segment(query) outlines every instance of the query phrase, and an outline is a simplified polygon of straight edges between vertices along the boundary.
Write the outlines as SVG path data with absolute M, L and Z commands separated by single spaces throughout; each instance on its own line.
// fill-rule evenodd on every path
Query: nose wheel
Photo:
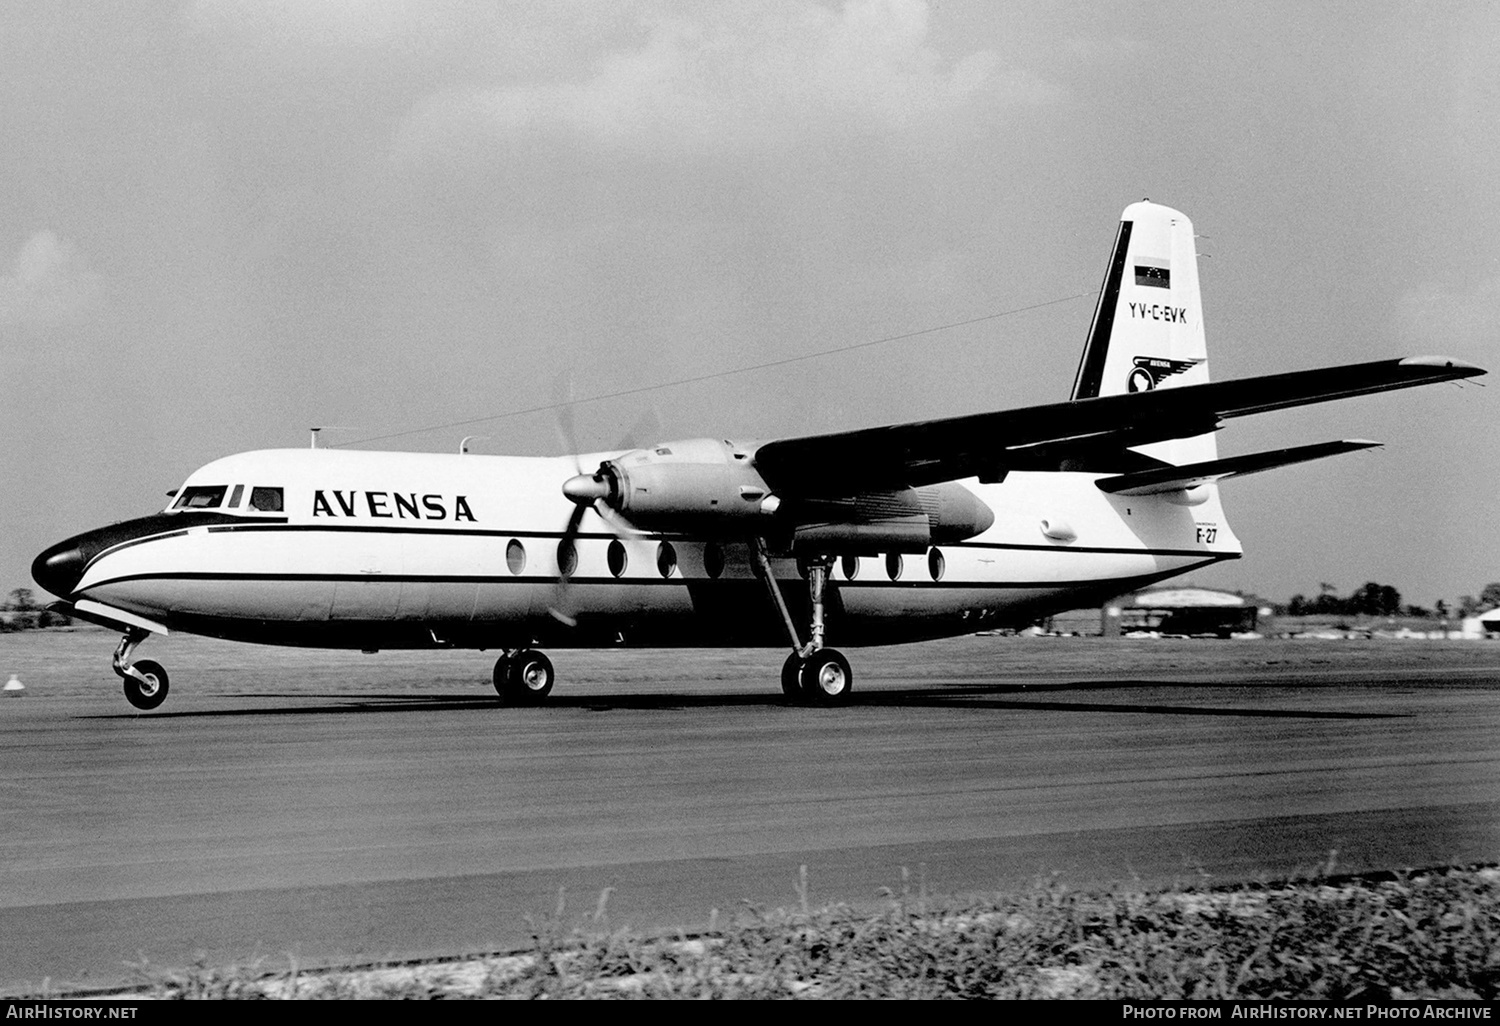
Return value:
M 130 658 L 137 646 L 148 636 L 148 632 L 134 627 L 124 635 L 114 655 L 112 665 L 115 672 L 122 678 L 124 694 L 128 702 L 137 709 L 150 710 L 157 708 L 165 701 L 169 688 L 168 674 L 160 663 L 150 660 L 142 660 L 132 663 Z
M 169 686 L 168 674 L 160 664 L 152 660 L 142 660 L 133 664 L 133 668 L 139 676 L 124 676 L 123 681 L 123 688 L 125 696 L 132 706 L 142 710 L 151 710 L 161 705 L 167 697 Z

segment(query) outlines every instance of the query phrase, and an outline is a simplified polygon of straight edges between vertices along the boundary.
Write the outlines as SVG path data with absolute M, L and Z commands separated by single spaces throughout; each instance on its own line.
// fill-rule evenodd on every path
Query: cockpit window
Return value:
M 224 484 L 216 486 L 196 486 L 184 488 L 173 505 L 173 509 L 207 509 L 219 507 L 223 502 L 227 488 Z
M 239 506 L 244 488 L 243 484 L 236 484 L 231 494 L 226 507 L 232 509 Z
M 284 507 L 283 498 L 283 489 L 279 487 L 269 487 L 257 486 L 252 488 L 248 509 L 265 512 L 282 512 Z

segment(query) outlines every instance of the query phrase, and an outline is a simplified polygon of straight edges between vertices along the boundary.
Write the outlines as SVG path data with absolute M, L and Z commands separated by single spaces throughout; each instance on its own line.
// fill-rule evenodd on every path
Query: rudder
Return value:
M 1191 221 L 1179 211 L 1144 200 L 1125 209 L 1072 392 L 1073 400 L 1208 382 L 1209 376 L 1193 227 Z M 1215 436 L 1210 434 L 1139 447 L 1141 452 L 1175 465 L 1216 458 Z

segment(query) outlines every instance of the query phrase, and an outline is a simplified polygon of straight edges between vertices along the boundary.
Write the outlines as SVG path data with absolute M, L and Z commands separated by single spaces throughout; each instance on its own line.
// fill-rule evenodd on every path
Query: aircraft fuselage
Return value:
M 560 492 L 563 482 L 608 454 L 555 458 L 273 449 L 220 459 L 192 474 L 178 495 L 223 492 L 212 509 L 179 508 L 70 538 L 37 557 L 37 579 L 87 612 L 93 602 L 167 629 L 260 643 L 369 649 L 443 647 L 780 645 L 787 634 L 753 569 L 749 540 L 651 532 L 625 533 L 589 508 L 575 530 L 576 565 L 565 586 L 571 625 L 555 617 L 565 554 L 560 552 L 572 507 Z M 1211 487 L 1195 506 L 1152 496 L 1109 496 L 1094 486 L 1095 474 L 1017 472 L 999 484 L 960 483 L 994 513 L 993 525 L 976 537 L 921 552 L 844 555 L 830 569 L 828 630 L 839 644 L 856 646 L 930 639 L 1025 622 L 1054 611 L 1097 603 L 1123 591 L 1241 554 Z M 809 603 L 797 560 L 772 553 L 775 576 L 798 621 Z M 250 509 L 250 496 L 279 493 L 279 509 Z

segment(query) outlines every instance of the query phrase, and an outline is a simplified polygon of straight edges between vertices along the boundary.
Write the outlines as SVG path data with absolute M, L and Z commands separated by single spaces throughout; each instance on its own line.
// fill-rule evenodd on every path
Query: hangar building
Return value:
M 1175 635 L 1228 637 L 1257 631 L 1262 618 L 1271 615 L 1271 605 L 1253 596 L 1188 586 L 1150 589 L 1122 596 L 1105 605 L 1102 610 L 1102 634 L 1107 637 L 1116 637 L 1136 631 Z

